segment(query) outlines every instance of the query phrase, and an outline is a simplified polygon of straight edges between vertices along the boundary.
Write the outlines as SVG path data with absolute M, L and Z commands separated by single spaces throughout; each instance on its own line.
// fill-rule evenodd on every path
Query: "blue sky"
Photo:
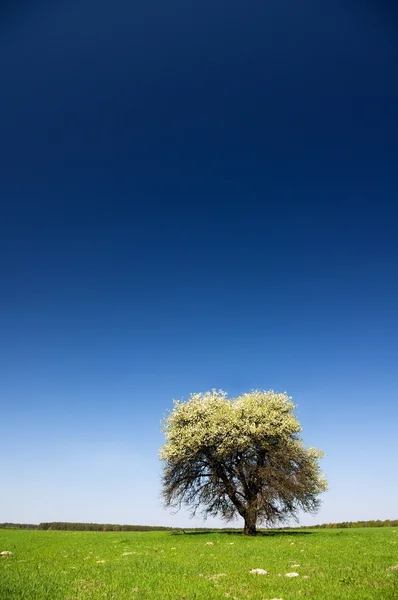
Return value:
M 327 451 L 323 466 L 331 485 L 317 518 L 303 517 L 302 523 L 397 517 L 397 314 L 398 86 L 396 75 L 398 57 L 397 8 L 387 1 L 362 6 L 359 2 L 272 1 L 148 2 L 141 8 L 123 0 L 110 3 L 88 0 L 51 3 L 44 0 L 34 6 L 24 2 L 6 4 L 0 10 L 0 68 L 3 76 L 0 100 L 0 393 L 2 430 L 0 521 L 35 522 L 54 520 L 193 525 L 184 511 L 175 516 L 161 507 L 158 449 L 162 442 L 158 423 L 175 398 L 187 398 L 190 393 L 219 387 L 233 396 L 254 388 L 286 390 L 297 403 L 305 441 Z

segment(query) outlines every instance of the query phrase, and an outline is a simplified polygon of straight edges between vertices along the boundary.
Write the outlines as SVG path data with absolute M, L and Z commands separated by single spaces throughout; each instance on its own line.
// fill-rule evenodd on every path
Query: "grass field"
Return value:
M 178 600 L 242 599 L 325 600 L 385 600 L 398 599 L 398 570 L 388 570 L 392 566 L 398 565 L 398 528 L 389 528 L 273 532 L 254 538 L 246 538 L 236 533 L 179 533 L 163 532 L 125 533 L 0 530 L 0 551 L 10 551 L 13 555 L 0 557 L 0 599 L 4 600 L 141 599 Z M 251 569 L 265 569 L 269 575 L 250 574 Z M 294 573 L 299 576 L 286 577 L 286 573 Z

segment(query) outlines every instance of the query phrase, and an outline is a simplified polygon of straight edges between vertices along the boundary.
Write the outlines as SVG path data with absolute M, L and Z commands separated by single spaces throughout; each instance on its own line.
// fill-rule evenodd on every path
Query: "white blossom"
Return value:
M 267 575 L 268 575 L 268 572 L 263 569 L 259 568 L 258 568 L 250 571 L 250 574 Z

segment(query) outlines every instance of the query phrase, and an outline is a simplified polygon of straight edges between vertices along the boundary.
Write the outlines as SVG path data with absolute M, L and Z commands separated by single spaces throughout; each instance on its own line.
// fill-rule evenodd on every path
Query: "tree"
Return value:
M 244 519 L 244 534 L 256 536 L 256 526 L 261 523 L 274 525 L 291 517 L 297 519 L 298 510 L 315 513 L 320 504 L 319 495 L 328 488 L 317 461 L 324 455 L 318 448 L 305 448 L 299 435 L 301 426 L 293 412 L 296 407 L 286 394 L 257 390 L 229 400 L 225 392 L 214 390 L 206 393 L 192 394 L 186 402 L 174 400 L 174 406 L 161 425 L 166 440 L 160 451 L 160 457 L 163 463 L 163 495 L 166 506 L 180 509 L 182 505 L 190 507 L 192 516 L 199 510 L 204 517 L 217 515 L 226 521 L 231 521 L 239 515 Z

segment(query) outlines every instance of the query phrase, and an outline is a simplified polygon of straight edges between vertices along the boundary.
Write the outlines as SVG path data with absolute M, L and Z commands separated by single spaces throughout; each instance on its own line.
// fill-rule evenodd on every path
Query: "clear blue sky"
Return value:
M 371 3 L 305 0 L 182 1 L 72 0 L 32 2 L 5 2 L 0 9 L 0 333 L 1 471 L 0 522 L 87 521 L 182 525 L 192 523 L 184 512 L 174 516 L 161 508 L 158 449 L 162 442 L 158 423 L 175 398 L 187 398 L 190 393 L 220 387 L 233 396 L 254 388 L 285 390 L 297 401 L 305 442 L 327 451 L 323 466 L 331 485 L 319 515 L 302 523 L 398 517 L 397 437 L 398 241 L 398 12 L 395 3 L 383 0 Z

